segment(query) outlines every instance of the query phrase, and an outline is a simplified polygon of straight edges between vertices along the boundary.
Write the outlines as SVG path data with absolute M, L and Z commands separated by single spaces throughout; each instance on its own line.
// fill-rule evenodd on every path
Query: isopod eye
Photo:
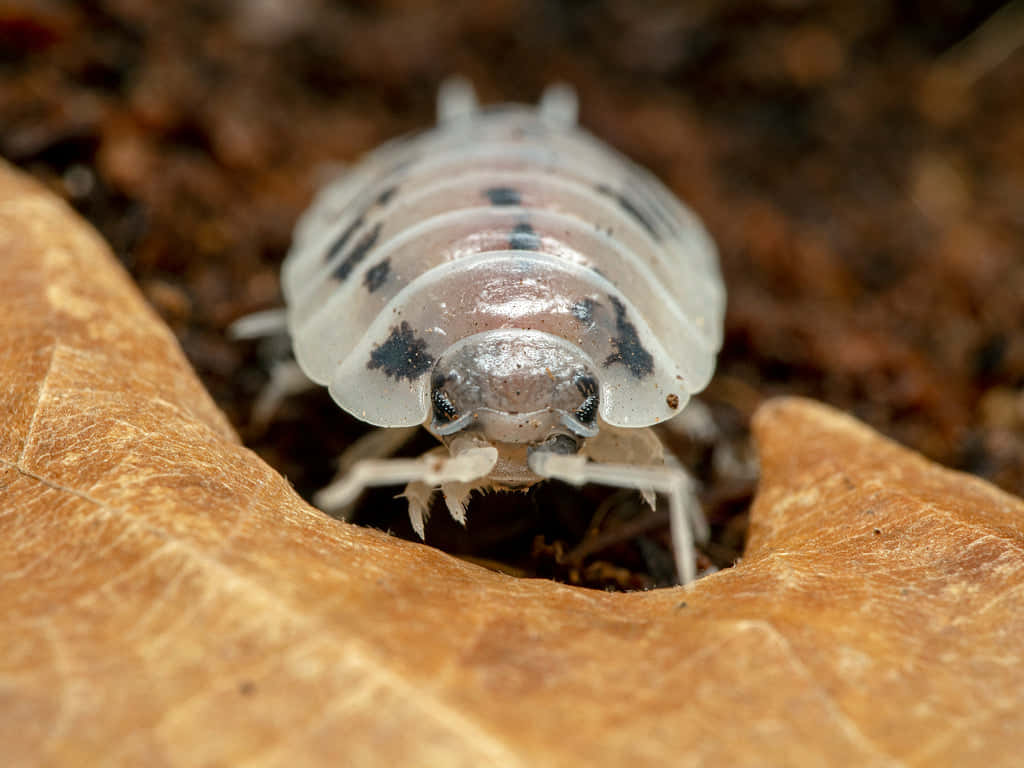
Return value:
M 599 400 L 597 394 L 592 394 L 587 396 L 579 408 L 574 411 L 575 418 L 584 425 L 592 425 L 597 415 Z
M 573 383 L 583 399 L 579 406 L 572 412 L 563 412 L 562 423 L 566 426 L 576 435 L 583 438 L 594 437 L 598 432 L 597 421 L 600 399 L 597 379 L 587 373 L 576 375 Z
M 435 389 L 432 393 L 433 412 L 435 421 L 440 424 L 447 424 L 455 420 L 458 416 L 458 412 L 448 395 L 441 390 Z

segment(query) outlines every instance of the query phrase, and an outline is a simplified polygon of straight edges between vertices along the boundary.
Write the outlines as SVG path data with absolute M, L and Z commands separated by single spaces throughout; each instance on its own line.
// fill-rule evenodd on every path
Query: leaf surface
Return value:
M 830 408 L 800 400 L 773 401 L 755 419 L 763 471 L 747 553 L 739 565 L 683 588 L 613 595 L 491 573 L 430 548 L 332 520 L 304 503 L 279 476 L 242 445 L 190 370 L 173 337 L 140 297 L 98 236 L 49 193 L 13 170 L 0 169 L 0 414 L 0 736 L 9 764 L 69 766 L 486 765 L 1011 765 L 1019 755 L 1024 695 L 1024 503 L 976 479 L 935 466 Z

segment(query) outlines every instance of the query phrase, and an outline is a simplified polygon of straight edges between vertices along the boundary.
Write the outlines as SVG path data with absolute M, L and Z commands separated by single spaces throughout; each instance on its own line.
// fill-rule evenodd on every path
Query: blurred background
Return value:
M 631 0 L 329 2 L 325 0 L 94 0 L 78 2 L 8 0 L 0 8 L 0 154 L 61 194 L 104 234 L 151 304 L 173 328 L 198 373 L 245 439 L 307 496 L 331 477 L 334 459 L 365 427 L 333 406 L 323 391 L 291 400 L 269 430 L 252 427 L 249 410 L 266 379 L 270 349 L 228 340 L 224 328 L 241 315 L 280 304 L 278 273 L 296 219 L 330 171 L 397 134 L 430 125 L 438 83 L 454 72 L 471 78 L 483 102 L 535 101 L 545 84 L 562 79 L 578 88 L 583 126 L 650 169 L 697 211 L 718 243 L 729 297 L 725 344 L 715 379 L 704 397 L 719 431 L 703 445 L 667 438 L 703 480 L 703 502 L 716 531 L 702 564 L 726 566 L 739 554 L 756 470 L 748 442 L 749 417 L 762 399 L 791 392 L 834 404 L 927 456 L 1024 496 L 1024 2 L 837 0 L 638 2 Z M 545 575 L 594 586 L 633 588 L 665 583 L 665 521 L 621 494 L 555 488 L 522 497 L 489 496 L 472 507 L 468 532 L 437 513 L 428 528 L 430 541 L 518 573 Z M 369 493 L 359 519 L 409 536 L 394 490 Z M 431 447 L 430 439 L 409 445 L 411 453 Z

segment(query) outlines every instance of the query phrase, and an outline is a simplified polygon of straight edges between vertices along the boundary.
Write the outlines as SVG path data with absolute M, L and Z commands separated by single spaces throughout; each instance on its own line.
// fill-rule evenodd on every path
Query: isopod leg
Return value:
M 408 504 L 408 513 L 412 527 L 421 540 L 425 540 L 425 526 L 432 500 L 436 491 L 434 487 L 422 482 L 415 481 L 407 484 L 404 490 L 399 496 L 406 499 Z
M 228 327 L 227 332 L 229 337 L 236 340 L 246 340 L 264 338 L 288 333 L 286 309 L 276 308 L 247 314 L 237 319 Z
M 260 393 L 253 407 L 250 419 L 250 427 L 259 430 L 265 429 L 285 399 L 312 389 L 317 385 L 305 376 L 295 361 L 286 357 L 283 346 L 274 362 L 270 364 L 270 378 Z M 287 314 L 285 309 L 272 309 L 245 315 L 232 323 L 227 332 L 230 337 L 237 340 L 252 340 L 261 339 L 280 345 L 288 344 Z
M 280 407 L 282 402 L 288 398 L 310 390 L 319 386 L 306 377 L 294 359 L 273 363 L 270 372 L 270 378 L 259 394 L 252 410 L 250 421 L 253 428 L 262 430 L 270 423 Z
M 667 421 L 663 422 L 665 429 L 675 434 L 680 435 L 695 443 L 707 445 L 715 442 L 721 432 L 708 405 L 699 399 L 694 398 L 689 400 L 682 412 Z
M 665 456 L 665 466 L 673 471 L 682 475 L 685 482 L 684 499 L 684 504 L 689 522 L 692 527 L 693 534 L 696 542 L 703 544 L 710 539 L 710 529 L 703 511 L 698 494 L 698 483 L 686 468 L 674 454 L 667 452 Z
M 497 450 L 491 446 L 481 446 L 467 449 L 454 456 L 444 456 L 436 449 L 417 459 L 363 459 L 353 464 L 347 474 L 328 485 L 315 495 L 314 504 L 328 512 L 343 508 L 353 501 L 368 487 L 407 484 L 414 485 L 421 484 L 429 488 L 450 483 L 467 483 L 489 475 L 497 460 Z M 422 536 L 422 511 L 419 528 L 413 513 L 413 504 L 410 496 L 410 510 L 413 525 Z M 409 496 L 408 487 L 405 495 Z
M 538 475 L 576 485 L 595 483 L 618 487 L 639 489 L 650 488 L 667 496 L 669 504 L 671 530 L 678 577 L 683 585 L 696 579 L 696 566 L 694 534 L 706 531 L 706 523 L 690 477 L 683 467 L 669 464 L 658 466 L 640 466 L 624 464 L 607 464 L 588 462 L 585 457 L 560 455 L 537 451 L 529 457 L 530 468 Z
M 437 490 L 435 486 L 419 481 L 408 483 L 403 493 L 398 496 L 407 499 L 410 521 L 414 530 L 421 539 L 425 539 L 425 522 L 428 517 L 432 500 Z M 466 525 L 466 509 L 471 492 L 488 486 L 486 482 L 476 481 L 467 482 L 454 481 L 442 484 L 440 488 L 448 511 L 454 520 L 464 526 Z M 443 446 L 434 451 L 447 452 Z
M 576 125 L 578 116 L 578 100 L 575 88 L 565 83 L 554 83 L 545 88 L 540 99 L 539 108 L 541 118 L 546 122 L 561 128 L 570 128 Z
M 406 427 L 382 428 L 373 430 L 363 435 L 346 448 L 338 460 L 337 467 L 338 478 L 343 475 L 360 460 L 367 459 L 383 459 L 390 458 L 397 452 L 419 432 L 420 426 Z
M 335 480 L 343 478 L 358 461 L 368 459 L 383 459 L 390 458 L 418 433 L 420 426 L 387 428 L 376 429 L 365 434 L 348 446 L 338 459 Z M 354 500 L 347 505 L 331 511 L 332 516 L 344 520 L 349 520 L 354 509 Z M 425 505 L 429 506 L 429 497 Z M 410 499 L 410 506 L 414 503 Z
M 586 453 L 593 461 L 600 463 L 611 463 L 650 466 L 656 466 L 665 463 L 666 453 L 663 445 L 657 435 L 650 429 L 615 428 L 605 424 L 596 437 L 587 442 Z M 641 487 L 639 490 L 644 500 L 653 511 L 655 507 L 656 496 L 653 488 Z
M 474 88 L 469 80 L 460 76 L 451 76 L 444 80 L 439 87 L 437 99 L 437 118 L 439 123 L 449 123 L 468 118 L 478 111 L 478 104 Z

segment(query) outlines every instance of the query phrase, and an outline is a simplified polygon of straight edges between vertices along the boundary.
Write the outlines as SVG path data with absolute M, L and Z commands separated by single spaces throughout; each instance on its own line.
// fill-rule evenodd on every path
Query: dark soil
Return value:
M 204 382 L 250 444 L 307 495 L 330 479 L 334 457 L 365 429 L 320 392 L 293 399 L 265 433 L 249 428 L 250 406 L 266 379 L 266 356 L 257 344 L 232 343 L 224 332 L 240 315 L 279 304 L 278 273 L 295 220 L 334 163 L 347 163 L 390 136 L 431 124 L 437 84 L 452 72 L 468 75 L 485 101 L 534 101 L 545 84 L 564 79 L 578 87 L 583 125 L 655 172 L 699 213 L 718 242 L 730 297 L 725 347 L 706 397 L 722 431 L 713 445 L 693 446 L 668 438 L 704 482 L 704 504 L 716 532 L 702 563 L 726 566 L 740 554 L 752 484 L 747 433 L 751 412 L 764 397 L 793 392 L 830 402 L 938 462 L 979 475 L 1024 496 L 1024 62 L 1024 11 L 1019 4 L 941 0 L 937 2 L 628 2 L 617 0 L 454 2 L 450 0 L 330 3 L 323 0 L 15 1 L 0 8 L 0 154 L 41 178 L 95 223 L 176 334 Z M 664 516 L 650 514 L 632 495 L 551 485 L 526 495 L 488 496 L 473 503 L 467 531 L 436 512 L 428 529 L 428 541 L 513 571 L 597 586 L 634 589 L 663 583 L 671 572 Z M 367 494 L 359 520 L 411 536 L 392 490 Z M 427 435 L 408 452 L 430 448 Z

